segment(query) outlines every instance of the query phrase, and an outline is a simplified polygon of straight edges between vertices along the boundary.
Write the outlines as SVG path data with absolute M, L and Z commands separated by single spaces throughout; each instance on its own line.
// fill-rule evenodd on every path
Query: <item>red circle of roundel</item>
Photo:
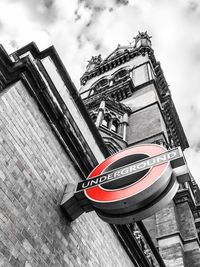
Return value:
M 163 163 L 163 164 L 152 167 L 148 173 L 142 178 L 138 181 L 125 188 L 113 189 L 105 189 L 98 185 L 88 189 L 84 190 L 87 197 L 92 201 L 97 202 L 108 203 L 122 200 L 130 197 L 139 193 L 147 188 L 155 182 L 160 176 L 164 172 L 168 165 L 168 163 Z M 147 145 L 143 145 L 135 146 L 121 151 L 111 156 L 104 161 L 100 164 L 92 171 L 88 177 L 90 179 L 101 174 L 110 164 L 124 157 L 135 154 L 146 154 L 150 156 L 154 156 L 158 155 L 167 151 L 167 149 L 158 145 L 151 144 Z

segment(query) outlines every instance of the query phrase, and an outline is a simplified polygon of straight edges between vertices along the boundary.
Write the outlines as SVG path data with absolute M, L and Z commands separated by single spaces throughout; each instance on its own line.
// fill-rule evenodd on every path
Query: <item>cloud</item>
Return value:
M 27 10 L 27 7 L 22 0 L 16 3 L 16 1 L 8 1 L 2 0 L 0 3 L 0 15 L 2 23 L 1 34 L 1 43 L 6 47 L 9 52 L 13 50 L 13 40 L 20 46 L 24 45 L 34 40 L 37 42 L 43 47 L 51 43 L 50 39 L 48 35 L 48 29 L 44 27 L 44 23 L 42 24 L 39 23 L 39 20 L 35 19 L 30 19 L 30 14 Z
M 36 0 L 32 1 L 22 0 L 0 0 L 0 30 L 1 42 L 9 53 L 18 48 L 32 41 L 36 42 L 40 49 L 44 49 L 53 44 L 56 48 L 77 87 L 79 87 L 79 79 L 82 75 L 89 59 L 93 56 L 101 53 L 104 58 L 116 48 L 118 44 L 128 44 L 137 33 L 139 31 L 147 31 L 152 37 L 153 48 L 155 51 L 156 58 L 160 61 L 167 81 L 170 85 L 170 89 L 179 115 L 189 141 L 191 145 L 191 149 L 186 152 L 191 168 L 196 174 L 196 159 L 199 159 L 199 131 L 200 125 L 199 121 L 200 111 L 200 89 L 199 91 L 200 77 L 199 73 L 200 65 L 200 37 L 199 33 L 200 21 L 200 6 L 198 0 L 161 0 L 67 0 Z
M 41 22 L 46 23 L 51 23 L 55 21 L 56 19 L 57 10 L 56 9 L 54 4 L 55 2 L 55 0 L 36 0 L 32 1 L 22 0 L 18 0 L 16 4 L 16 1 L 14 0 L 1 0 L 10 8 L 15 7 L 20 5 L 23 6 L 23 7 L 25 11 L 28 16 L 28 19 L 35 22 L 36 24 L 39 20 L 40 24 Z M 21 15 L 19 12 L 18 15 L 20 14 Z

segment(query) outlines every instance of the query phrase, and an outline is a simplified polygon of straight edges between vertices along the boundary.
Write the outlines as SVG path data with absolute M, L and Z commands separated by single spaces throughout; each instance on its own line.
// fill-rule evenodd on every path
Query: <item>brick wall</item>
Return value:
M 177 212 L 178 216 L 177 216 L 179 224 L 179 228 L 183 239 L 185 240 L 193 238 L 197 238 L 197 234 L 196 227 L 194 221 L 193 215 L 190 207 L 189 206 L 188 202 L 183 202 L 185 203 L 181 203 L 177 204 Z
M 184 267 L 185 265 L 184 259 L 183 250 L 180 244 L 176 244 L 169 246 L 168 247 L 166 243 L 166 247 L 161 249 L 160 248 L 160 253 L 163 258 L 165 263 L 167 267 Z M 192 267 L 192 265 L 190 266 Z
M 158 236 L 166 236 L 175 233 L 179 231 L 178 225 L 176 217 L 176 213 L 175 206 L 173 201 L 171 201 L 166 207 L 156 213 L 156 217 L 157 231 Z
M 199 267 L 200 263 L 200 253 L 199 249 L 193 249 L 193 250 L 185 252 L 185 257 L 186 261 L 185 263 L 185 267 Z
M 197 233 L 192 212 L 188 202 L 185 202 L 177 204 L 177 215 L 179 226 L 180 232 L 184 241 L 186 241 L 185 248 L 185 259 L 186 261 L 185 266 L 188 267 L 192 266 L 193 267 L 198 267 L 200 264 L 200 252 L 199 245 L 197 242 Z
M 161 114 L 157 103 L 146 108 L 133 113 L 129 116 L 129 125 L 127 129 L 127 141 L 129 145 L 133 143 L 138 142 L 151 137 L 160 133 L 164 130 L 163 127 L 163 122 L 161 118 Z
M 0 266 L 24 266 L 28 267 L 33 266 L 84 266 L 133 266 L 125 252 L 108 224 L 101 221 L 93 212 L 89 214 L 84 214 L 76 221 L 70 224 L 66 220 L 59 209 L 59 205 L 66 182 L 77 182 L 79 178 L 72 163 L 58 142 L 51 129 L 32 98 L 23 86 L 21 82 L 19 82 L 0 95 Z
M 179 230 L 176 213 L 177 213 L 176 208 L 176 207 L 173 201 L 171 201 L 167 206 L 158 212 L 156 214 L 156 220 L 157 234 L 159 249 L 159 251 L 167 267 L 183 267 L 184 265 L 184 253 L 182 243 L 178 234 Z

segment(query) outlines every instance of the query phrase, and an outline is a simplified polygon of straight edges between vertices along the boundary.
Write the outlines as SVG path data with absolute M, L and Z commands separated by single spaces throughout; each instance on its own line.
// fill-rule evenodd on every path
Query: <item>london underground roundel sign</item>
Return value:
M 123 204 L 137 200 L 140 201 L 145 197 L 149 196 L 153 194 L 167 183 L 171 174 L 171 169 L 169 161 L 159 165 L 153 164 L 156 163 L 155 158 L 151 159 L 144 160 L 140 161 L 136 164 L 132 164 L 125 166 L 120 169 L 116 169 L 107 175 L 107 179 L 117 178 L 121 177 L 121 182 L 126 176 L 130 175 L 130 184 L 127 186 L 122 186 L 119 188 L 109 189 L 105 189 L 100 185 L 95 186 L 91 188 L 85 190 L 86 196 L 98 207 L 106 208 L 110 206 L 117 206 L 123 203 Z M 107 167 L 114 163 L 119 162 L 123 159 L 127 158 L 127 162 L 129 160 L 129 156 L 134 155 L 146 155 L 150 157 L 166 152 L 165 148 L 158 146 L 146 145 L 137 147 L 133 147 L 122 151 L 108 158 L 95 169 L 92 172 L 88 177 L 89 179 L 102 174 Z M 139 180 L 138 178 L 136 181 L 132 181 L 131 176 L 136 169 Z M 144 169 L 149 170 L 143 175 L 139 175 L 139 172 Z M 164 173 L 168 178 L 162 179 Z M 102 182 L 105 179 L 106 175 L 101 178 Z M 115 202 L 117 204 L 112 204 Z
M 94 209 L 103 220 L 110 223 L 119 224 L 124 224 L 143 219 L 150 216 L 166 205 L 174 196 L 178 189 L 177 174 L 176 170 L 185 164 L 182 153 L 180 148 L 169 150 L 161 146 L 153 144 L 144 144 L 125 149 L 113 155 L 106 159 L 93 170 L 85 181 L 79 183 L 74 194 L 81 207 L 84 209 L 85 203 Z

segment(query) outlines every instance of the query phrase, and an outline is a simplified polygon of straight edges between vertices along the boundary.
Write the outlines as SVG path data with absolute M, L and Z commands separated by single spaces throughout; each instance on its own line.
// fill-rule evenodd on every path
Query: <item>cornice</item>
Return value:
M 173 101 L 171 97 L 171 95 L 169 95 L 165 97 L 165 101 L 162 104 L 163 110 L 164 112 L 163 113 L 165 117 L 165 120 L 167 124 L 169 131 L 169 133 L 174 141 L 176 146 L 178 146 L 180 145 L 183 150 L 189 147 L 189 145 L 181 123 L 175 107 Z
M 92 78 L 100 75 L 112 69 L 129 61 L 133 58 L 140 55 L 145 56 L 145 53 L 149 53 L 154 51 L 150 48 L 152 47 L 141 47 L 139 48 L 134 48 L 131 50 L 125 49 L 123 54 L 121 54 L 117 55 L 109 60 L 109 59 L 104 60 L 91 71 L 89 72 L 85 72 L 81 78 L 80 80 L 82 85 L 86 84 L 87 81 Z
M 121 83 L 115 84 L 107 88 L 100 89 L 97 91 L 92 95 L 88 97 L 83 99 L 83 101 L 85 104 L 86 105 L 96 100 L 97 99 L 105 97 L 103 96 L 108 96 L 112 94 L 112 95 L 119 91 L 123 91 L 127 89 L 127 90 L 130 89 L 130 95 L 128 97 L 132 94 L 135 88 L 132 81 L 130 77 L 127 77 L 125 81 L 121 81 Z M 119 102 L 118 100 L 117 102 Z M 91 91 L 91 88 L 90 89 Z

